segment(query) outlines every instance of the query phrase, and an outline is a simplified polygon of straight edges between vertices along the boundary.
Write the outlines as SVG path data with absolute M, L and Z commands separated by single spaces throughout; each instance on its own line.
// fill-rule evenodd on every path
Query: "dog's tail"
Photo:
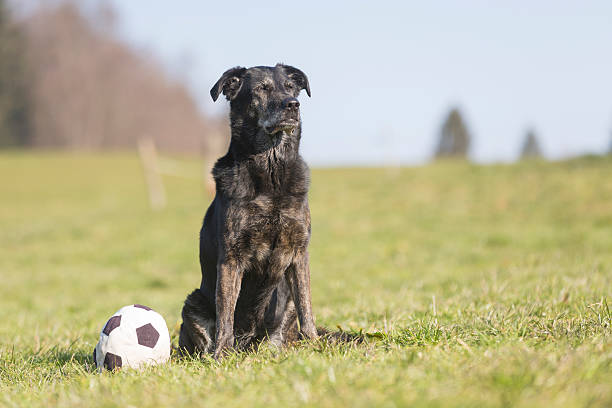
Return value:
M 335 330 L 325 327 L 318 326 L 317 328 L 318 340 L 330 344 L 359 344 L 365 341 L 367 336 L 361 332 L 348 332 L 339 327 Z M 305 338 L 300 333 L 296 319 L 294 323 L 286 333 L 285 344 L 291 344 L 302 340 Z
M 363 343 L 366 337 L 362 332 L 357 333 L 344 331 L 340 327 L 338 331 L 333 331 L 328 328 L 324 327 L 317 327 L 317 331 L 320 339 L 328 342 L 334 344 L 340 344 L 344 343 L 351 344 L 358 344 Z

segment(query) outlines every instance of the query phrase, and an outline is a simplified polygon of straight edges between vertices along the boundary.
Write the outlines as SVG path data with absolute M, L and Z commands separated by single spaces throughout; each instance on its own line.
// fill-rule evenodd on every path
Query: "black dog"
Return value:
M 218 160 L 213 170 L 216 187 L 216 195 L 205 216 L 200 235 L 200 261 L 202 273 L 201 285 L 187 297 L 182 313 L 183 320 L 178 347 L 189 353 L 213 353 L 217 359 L 230 347 L 245 349 L 265 339 L 279 346 L 301 338 L 313 339 L 318 337 L 311 306 L 309 260 L 307 250 L 311 229 L 308 201 L 309 170 L 298 152 L 301 134 L 301 122 L 297 97 L 303 88 L 310 97 L 309 83 L 305 74 L 294 67 L 278 64 L 274 67 L 233 68 L 225 72 L 210 91 L 214 102 L 222 92 L 230 102 L 231 141 L 227 154 Z

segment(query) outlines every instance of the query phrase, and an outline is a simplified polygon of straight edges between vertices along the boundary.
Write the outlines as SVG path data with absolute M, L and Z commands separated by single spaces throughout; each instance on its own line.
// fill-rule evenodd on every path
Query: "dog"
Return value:
M 214 102 L 222 93 L 230 103 L 231 139 L 228 152 L 216 162 L 212 172 L 215 182 L 215 196 L 206 213 L 200 233 L 200 260 L 202 276 L 200 287 L 187 296 L 183 307 L 179 343 L 180 350 L 190 354 L 212 353 L 217 360 L 233 348 L 245 350 L 267 340 L 274 345 L 281 346 L 300 339 L 315 339 L 319 336 L 312 310 L 308 246 L 311 233 L 311 222 L 308 202 L 309 170 L 298 151 L 301 135 L 300 103 L 297 98 L 303 89 L 311 97 L 308 78 L 300 69 L 278 63 L 275 67 L 259 66 L 250 68 L 238 67 L 227 70 L 209 91 Z

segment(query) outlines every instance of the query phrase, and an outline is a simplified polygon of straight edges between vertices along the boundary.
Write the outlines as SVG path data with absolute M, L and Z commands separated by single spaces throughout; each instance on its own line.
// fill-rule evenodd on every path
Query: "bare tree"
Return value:
M 23 53 L 24 45 L 22 34 L 17 25 L 13 22 L 11 14 L 4 0 L 0 0 L 0 147 L 15 146 L 24 146 L 30 144 L 30 110 L 28 94 L 25 60 Z
M 525 159 L 530 158 L 542 158 L 542 151 L 538 141 L 534 130 L 531 129 L 527 131 L 521 152 L 521 158 Z
M 460 112 L 457 108 L 453 108 L 449 113 L 441 129 L 439 142 L 435 154 L 435 158 L 452 157 L 459 157 L 466 158 L 469 152 L 471 138 Z

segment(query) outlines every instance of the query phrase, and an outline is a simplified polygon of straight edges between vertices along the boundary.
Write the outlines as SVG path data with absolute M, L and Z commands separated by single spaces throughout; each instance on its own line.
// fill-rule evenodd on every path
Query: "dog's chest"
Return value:
M 228 229 L 229 247 L 239 251 L 242 259 L 249 258 L 251 263 L 275 263 L 282 264 L 288 262 L 299 249 L 305 248 L 308 244 L 310 232 L 310 217 L 305 197 L 276 197 L 269 195 L 258 195 L 253 199 L 231 209 L 228 219 Z

